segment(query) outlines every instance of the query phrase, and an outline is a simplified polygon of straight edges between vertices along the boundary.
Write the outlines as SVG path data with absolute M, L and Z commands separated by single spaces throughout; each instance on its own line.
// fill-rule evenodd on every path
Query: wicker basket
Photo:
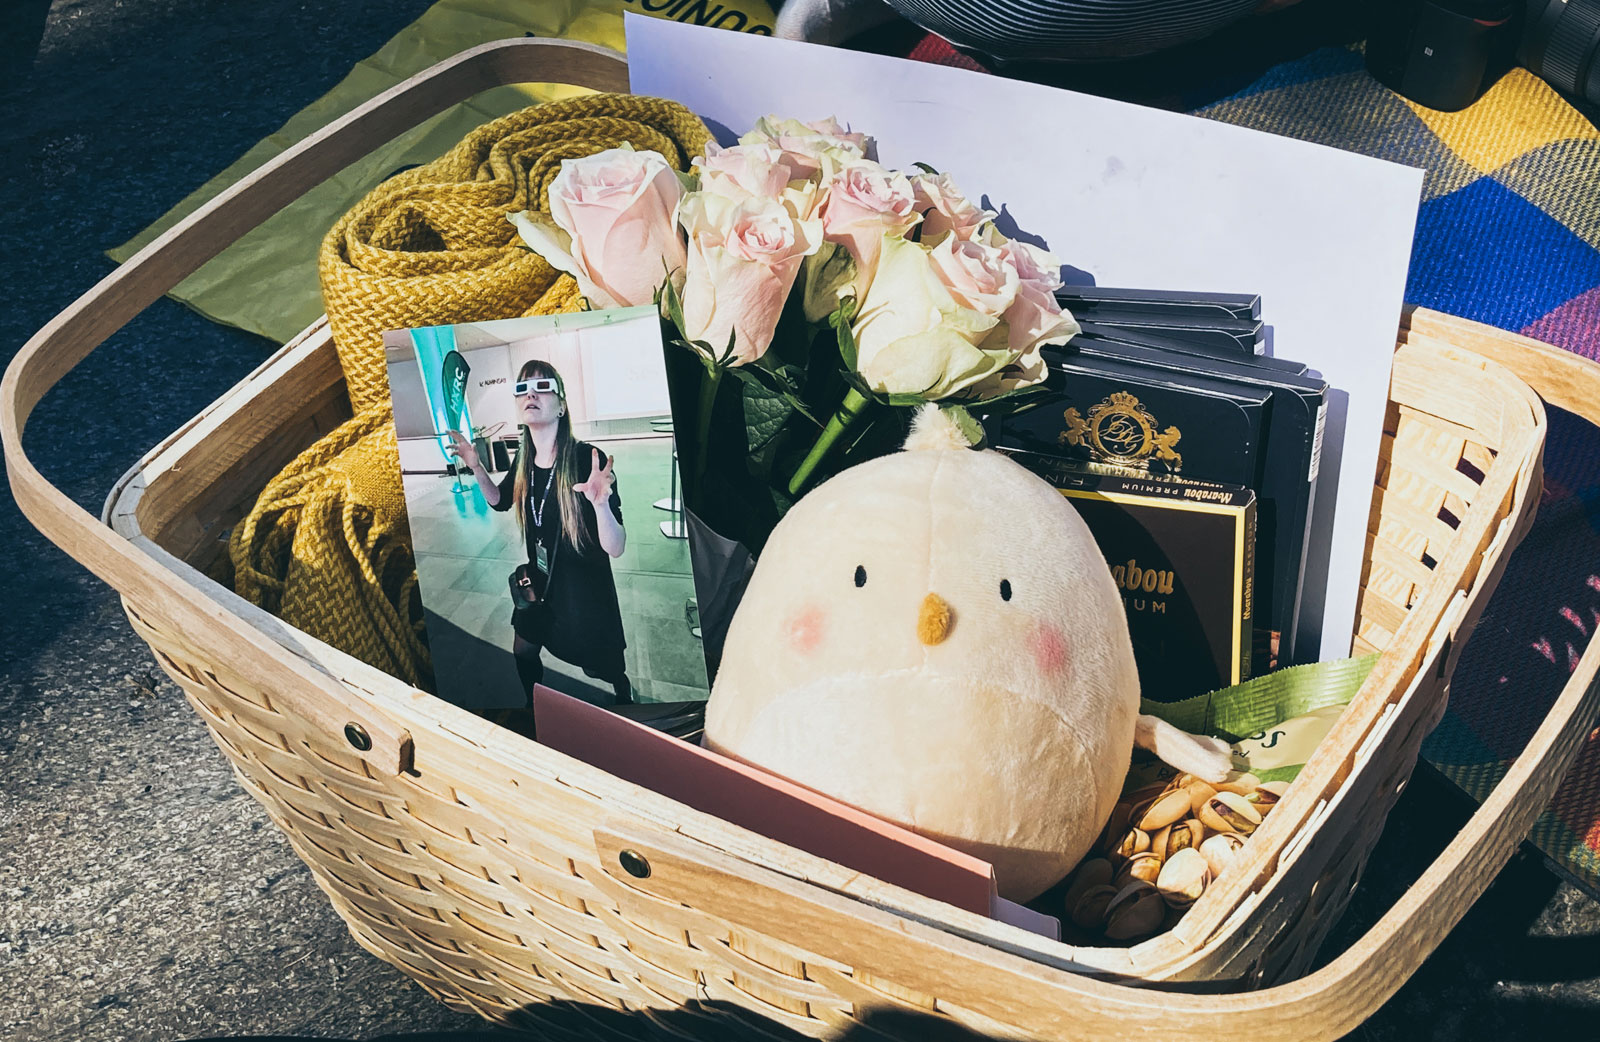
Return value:
M 340 369 L 325 325 L 313 326 L 134 468 L 111 493 L 103 525 L 46 482 L 20 451 L 23 425 L 41 395 L 105 338 L 239 235 L 370 148 L 453 103 L 502 82 L 561 81 L 608 90 L 626 89 L 622 59 L 594 47 L 524 39 L 478 47 L 399 86 L 293 148 L 167 233 L 51 322 L 20 351 L 0 388 L 0 427 L 15 499 L 39 529 L 121 592 L 131 622 L 204 719 L 242 784 L 265 805 L 361 944 L 454 1007 L 512 1023 L 538 1019 L 560 998 L 635 1010 L 671 1033 L 696 1034 L 733 1019 L 735 1034 L 773 1023 L 825 1035 L 869 1019 L 884 1033 L 925 1038 L 927 1022 L 874 1017 L 883 1008 L 951 1019 L 987 1034 L 1117 1039 L 1142 1034 L 1149 1006 L 1160 1003 L 1164 1039 L 1322 1039 L 1348 1032 L 1394 992 L 1482 893 L 1544 806 L 1596 716 L 1600 641 L 1590 647 L 1524 756 L 1422 879 L 1362 940 L 1316 973 L 1301 975 L 1342 907 L 1444 701 L 1456 653 L 1527 525 L 1538 497 L 1545 419 L 1539 396 L 1593 420 L 1600 418 L 1600 366 L 1526 339 L 1426 311 L 1412 312 L 1396 352 L 1387 429 L 1372 507 L 1356 647 L 1382 651 L 1378 666 L 1236 867 L 1219 879 L 1173 931 L 1130 949 L 1071 948 L 912 894 L 740 829 L 532 743 L 363 665 L 254 608 L 208 577 L 226 560 L 225 535 L 273 473 L 349 414 Z M 648 862 L 643 879 L 619 867 L 624 849 Z

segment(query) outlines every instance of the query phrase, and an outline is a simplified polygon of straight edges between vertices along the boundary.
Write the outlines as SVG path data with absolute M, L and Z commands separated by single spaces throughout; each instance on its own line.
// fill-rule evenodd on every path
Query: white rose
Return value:
M 919 395 L 930 401 L 947 398 L 997 375 L 1018 356 L 1010 347 L 1008 330 L 1000 315 L 1015 301 L 1019 278 L 1014 267 L 997 248 L 947 237 L 934 248 L 886 234 L 881 245 L 878 270 L 852 329 L 856 342 L 858 372 L 871 388 L 883 393 Z
M 770 345 L 785 303 L 803 259 L 817 250 L 822 240 L 820 220 L 799 220 L 778 200 L 753 196 L 738 200 L 706 192 L 696 192 L 683 197 L 676 216 L 688 235 L 688 262 L 682 302 L 685 338 L 707 342 L 719 357 L 733 337 L 734 365 L 742 365 L 760 358 Z

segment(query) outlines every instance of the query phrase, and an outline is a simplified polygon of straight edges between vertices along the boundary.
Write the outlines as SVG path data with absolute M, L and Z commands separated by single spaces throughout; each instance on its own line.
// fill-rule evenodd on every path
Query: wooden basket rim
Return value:
M 21 448 L 26 420 L 41 397 L 92 349 L 225 245 L 297 195 L 369 148 L 448 104 L 499 83 L 543 79 L 616 90 L 620 58 L 596 48 L 544 40 L 512 40 L 476 47 L 380 95 L 282 154 L 177 225 L 62 312 L 17 352 L 0 383 L 0 435 L 17 504 L 42 532 L 127 596 L 157 600 L 174 624 L 215 643 L 219 659 L 252 661 L 263 684 L 311 690 L 344 713 L 369 710 L 336 671 L 293 653 L 271 636 L 247 627 L 219 626 L 215 603 L 161 563 L 151 547 L 137 546 L 104 526 L 43 479 Z M 1246 1020 L 1269 1037 L 1331 1036 L 1356 1024 L 1388 997 L 1465 913 L 1510 855 L 1549 797 L 1600 709 L 1600 642 L 1591 642 L 1551 711 L 1509 773 L 1415 887 L 1353 947 L 1310 976 L 1259 992 L 1222 995 L 1169 992 L 1160 999 L 1173 1037 L 1203 1038 L 1239 1030 Z M 1596 423 L 1600 416 L 1600 366 L 1536 342 L 1435 313 L 1410 312 L 1408 336 L 1459 344 L 1501 364 L 1557 405 Z M 1134 1010 L 1146 1002 L 1140 989 L 1083 978 L 986 948 L 976 966 L 1032 985 L 1028 1008 L 1052 1024 L 1067 1016 L 1115 1009 Z M 402 770 L 409 761 L 410 733 L 382 718 L 371 720 L 375 747 L 366 758 L 381 769 Z M 667 837 L 663 842 L 701 859 L 707 872 L 726 869 L 726 856 L 692 840 Z M 810 886 L 804 894 L 817 908 L 871 909 L 868 904 Z M 776 893 L 787 877 L 744 860 L 738 871 Z M 320 728 L 339 718 L 320 711 L 310 721 Z M 949 949 L 964 950 L 959 938 L 944 933 Z

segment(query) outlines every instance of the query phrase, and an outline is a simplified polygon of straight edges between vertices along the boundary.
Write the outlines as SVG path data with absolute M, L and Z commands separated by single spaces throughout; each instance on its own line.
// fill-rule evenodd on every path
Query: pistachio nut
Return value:
M 1253 805 L 1242 796 L 1230 791 L 1220 791 L 1201 808 L 1199 818 L 1207 828 L 1220 832 L 1232 832 L 1248 836 L 1261 824 L 1261 816 Z
M 1165 918 L 1167 906 L 1159 891 L 1150 882 L 1134 881 L 1117 893 L 1106 910 L 1105 936 L 1112 940 L 1136 940 L 1153 934 L 1162 924 Z
M 1198 847 L 1205 837 L 1207 829 L 1198 819 L 1190 818 L 1170 826 L 1166 833 L 1164 845 L 1157 852 L 1167 859 L 1180 850 Z
M 1070 912 L 1076 905 L 1085 892 L 1092 887 L 1109 884 L 1115 872 L 1110 862 L 1103 858 L 1093 858 L 1084 861 L 1074 871 L 1063 898 L 1063 907 Z
M 1129 830 L 1115 849 L 1116 856 L 1126 859 L 1150 849 L 1150 838 L 1149 834 L 1137 828 Z
M 1201 808 L 1210 798 L 1216 794 L 1217 790 L 1214 786 L 1202 780 L 1195 780 L 1185 787 L 1190 797 L 1191 813 L 1197 816 Z
M 1166 856 L 1167 844 L 1171 826 L 1167 826 L 1151 833 L 1151 840 L 1149 852 L 1164 860 Z
M 1152 883 L 1156 881 L 1162 869 L 1163 858 L 1152 851 L 1135 855 L 1123 866 L 1112 883 L 1120 889 L 1137 880 Z
M 1213 878 L 1210 866 L 1198 850 L 1187 848 L 1179 851 L 1165 862 L 1156 881 L 1156 887 L 1168 905 L 1174 908 L 1186 908 L 1199 898 Z
M 1154 831 L 1169 825 L 1187 816 L 1190 812 L 1190 797 L 1186 791 L 1181 789 L 1168 791 L 1153 801 L 1140 818 L 1134 822 L 1139 828 L 1148 832 Z
M 1100 884 L 1089 887 L 1082 892 L 1075 905 L 1067 907 L 1068 915 L 1074 924 L 1085 929 L 1097 930 L 1105 926 L 1109 904 L 1118 893 L 1118 888 L 1108 884 Z
M 1213 878 L 1220 876 L 1226 868 L 1236 860 L 1244 844 L 1243 837 L 1235 833 L 1224 832 L 1207 836 L 1197 849 L 1212 871 Z
M 1245 795 L 1245 799 L 1255 807 L 1259 813 L 1265 815 L 1279 800 L 1279 796 L 1266 788 L 1259 788 Z
M 1215 788 L 1219 791 L 1231 792 L 1243 796 L 1259 788 L 1262 783 L 1258 776 L 1248 772 L 1243 772 L 1236 774 L 1232 774 L 1221 782 L 1216 784 Z
M 1281 800 L 1286 793 L 1291 783 L 1289 780 L 1283 780 L 1279 780 L 1264 782 L 1258 787 L 1258 791 L 1262 791 L 1269 792 Z

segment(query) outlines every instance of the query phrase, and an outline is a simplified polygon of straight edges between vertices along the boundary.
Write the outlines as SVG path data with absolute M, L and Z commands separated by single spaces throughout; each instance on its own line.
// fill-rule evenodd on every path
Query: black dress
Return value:
M 524 511 L 526 552 L 530 563 L 536 559 L 536 547 L 543 543 L 550 576 L 545 598 L 549 608 L 539 633 L 518 632 L 527 643 L 536 645 L 531 654 L 536 664 L 539 647 L 613 685 L 620 700 L 627 689 L 623 651 L 626 647 L 617 592 L 611 570 L 611 558 L 599 544 L 594 507 L 585 495 L 574 493 L 588 538 L 581 550 L 564 537 L 557 491 L 550 470 L 531 465 Z M 593 468 L 593 446 L 577 441 L 569 450 L 577 454 L 579 482 L 587 480 Z M 516 463 L 498 485 L 499 497 L 494 509 L 504 511 L 513 507 Z M 608 505 L 619 524 L 623 521 L 619 485 L 614 477 Z M 542 668 L 531 675 L 531 682 L 540 679 Z M 524 668 L 524 682 L 531 688 L 530 676 Z M 601 454 L 601 467 L 608 458 Z

